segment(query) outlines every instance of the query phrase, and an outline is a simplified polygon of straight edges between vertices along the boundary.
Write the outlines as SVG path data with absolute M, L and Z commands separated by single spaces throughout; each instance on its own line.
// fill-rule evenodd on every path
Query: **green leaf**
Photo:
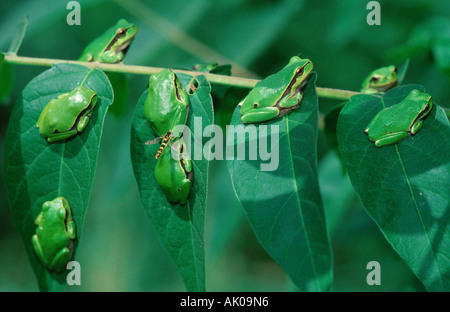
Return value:
M 326 115 L 324 119 L 324 132 L 325 138 L 330 148 L 334 150 L 340 155 L 339 147 L 338 145 L 336 131 L 338 118 L 340 113 L 346 102 L 339 104 L 329 112 Z
M 101 70 L 94 70 L 78 65 L 58 64 L 33 79 L 23 90 L 22 97 L 13 108 L 9 124 L 5 145 L 5 181 L 13 219 L 17 230 L 21 236 L 42 291 L 63 291 L 66 283 L 66 273 L 57 274 L 48 272 L 39 261 L 32 246 L 31 239 L 36 229 L 34 221 L 40 212 L 43 203 L 58 196 L 64 196 L 70 203 L 74 220 L 76 224 L 77 237 L 74 243 L 74 260 L 80 241 L 84 219 L 89 202 L 91 187 L 95 172 L 104 118 L 108 107 L 113 99 L 113 92 L 106 76 Z M 84 81 L 84 87 L 97 91 L 99 101 L 92 114 L 91 121 L 82 133 L 64 142 L 50 144 L 40 135 L 36 124 L 41 112 L 48 102 L 59 95 L 70 91 Z
M 438 67 L 450 80 L 450 38 L 445 39 L 447 40 L 442 40 L 437 42 L 433 47 L 432 49 L 434 58 L 435 58 Z
M 111 113 L 115 117 L 119 117 L 123 116 L 126 110 L 127 103 L 128 97 L 128 82 L 126 77 L 124 73 L 120 73 L 108 72 L 107 76 L 113 88 L 114 92 L 114 100 L 113 104 L 109 107 L 108 113 Z
M 275 171 L 263 171 L 260 166 L 269 162 L 255 156 L 256 160 L 249 160 L 251 155 L 246 155 L 245 160 L 233 159 L 227 161 L 228 167 L 236 194 L 244 209 L 248 220 L 259 241 L 268 253 L 290 277 L 299 288 L 306 291 L 327 291 L 331 289 L 332 281 L 332 261 L 323 208 L 318 184 L 317 165 L 318 105 L 317 95 L 315 91 L 315 75 L 313 75 L 306 87 L 301 106 L 289 114 L 265 124 L 247 125 L 243 128 L 249 132 L 254 126 L 259 137 L 264 138 L 262 125 L 267 125 L 267 144 L 274 156 L 279 149 L 279 164 Z M 227 135 L 227 149 L 231 146 L 248 145 L 257 138 L 246 134 L 238 135 L 235 142 L 234 133 L 230 132 Z M 242 125 L 238 106 L 231 121 L 231 125 Z M 276 137 L 270 126 L 279 126 L 279 142 Z
M 338 139 L 344 162 L 353 186 L 361 199 L 368 213 L 372 217 L 394 249 L 404 260 L 429 291 L 450 291 L 450 229 L 449 225 L 450 215 L 450 126 L 443 110 L 435 104 L 430 114 L 425 120 L 422 129 L 417 133 L 394 145 L 377 148 L 374 143 L 369 141 L 364 131 L 371 120 L 381 109 L 398 103 L 408 95 L 411 90 L 417 89 L 423 92 L 424 88 L 418 85 L 407 85 L 392 89 L 382 97 L 367 95 L 353 96 L 343 109 L 338 122 Z
M 194 181 L 187 205 L 175 205 L 168 202 L 165 195 L 157 183 L 154 174 L 156 162 L 155 156 L 160 144 L 147 145 L 144 143 L 155 138 L 143 113 L 143 107 L 148 91 L 144 91 L 137 104 L 132 124 L 131 137 L 131 158 L 143 205 L 153 223 L 159 238 L 178 268 L 188 291 L 205 291 L 205 276 L 204 221 L 207 198 L 209 162 L 204 156 L 201 160 L 194 159 L 194 144 L 191 144 L 191 156 L 193 160 Z M 204 76 L 197 76 L 198 87 L 194 93 L 189 95 L 190 99 L 189 114 L 187 124 L 193 133 L 190 141 L 201 140 L 201 135 L 205 127 L 213 123 L 213 112 L 211 96 L 211 86 Z M 177 74 L 183 86 L 187 90 L 192 77 L 182 74 Z M 202 128 L 198 129 L 193 128 L 195 116 L 201 118 Z M 200 138 L 196 135 L 200 132 Z
M 399 67 L 398 68 L 398 74 L 397 72 L 398 78 L 398 85 L 402 84 L 403 81 L 406 75 L 406 73 L 408 69 L 410 61 L 409 57 L 404 63 L 404 64 Z
M 16 55 L 22 43 L 23 39 L 24 38 L 28 23 L 28 19 L 26 15 L 23 20 L 20 21 L 17 27 L 16 31 L 9 47 L 8 52 Z
M 351 206 L 350 204 L 351 200 L 355 194 L 349 178 L 343 167 L 341 158 L 333 151 L 329 151 L 319 162 L 318 170 L 319 182 L 326 218 L 328 231 L 331 237 L 334 236 Z

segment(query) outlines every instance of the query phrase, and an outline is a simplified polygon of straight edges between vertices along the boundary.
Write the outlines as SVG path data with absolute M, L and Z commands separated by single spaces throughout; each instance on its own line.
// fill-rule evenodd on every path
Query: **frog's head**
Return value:
M 195 64 L 193 67 L 194 70 L 204 72 L 209 72 L 218 66 L 218 63 L 216 62 L 209 62 L 211 63 L 201 64 Z
M 422 93 L 418 90 L 413 90 L 408 96 L 415 105 L 417 105 L 417 115 L 415 119 L 416 120 L 422 120 L 429 114 L 433 107 L 433 100 L 430 94 L 426 93 Z
M 302 98 L 302 94 L 313 68 L 312 62 L 307 59 L 301 59 L 297 56 L 293 56 L 284 68 L 278 72 L 257 83 L 255 87 L 244 100 L 239 103 L 240 111 L 242 116 L 241 120 L 245 123 L 253 123 L 264 122 L 284 115 L 297 108 Z
M 124 19 L 120 19 L 113 29 L 114 33 L 112 34 L 112 38 L 105 50 L 113 53 L 118 54 L 120 51 L 124 57 L 129 47 L 137 32 L 137 25 L 130 23 Z
M 396 66 L 392 65 L 391 66 L 383 67 L 378 69 L 374 71 L 368 76 L 363 84 L 362 91 L 368 90 L 375 92 L 385 92 L 397 85 L 398 79 L 397 70 Z M 369 92 L 367 93 L 373 93 Z

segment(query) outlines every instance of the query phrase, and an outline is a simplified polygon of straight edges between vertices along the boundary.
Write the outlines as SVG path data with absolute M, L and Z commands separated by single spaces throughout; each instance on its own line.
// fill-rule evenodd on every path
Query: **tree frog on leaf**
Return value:
M 156 180 L 161 187 L 167 198 L 170 202 L 184 204 L 186 203 L 190 193 L 193 180 L 193 168 L 191 159 L 188 159 L 188 155 L 184 141 L 179 139 L 167 146 L 163 151 L 157 162 L 155 169 L 155 174 Z M 172 155 L 172 148 L 176 151 L 179 159 L 174 158 Z
M 366 94 L 383 93 L 396 86 L 398 82 L 397 68 L 393 65 L 385 67 L 383 67 L 375 70 L 366 77 L 362 85 L 361 92 Z
M 42 206 L 42 210 L 34 222 L 37 226 L 36 233 L 32 238 L 32 245 L 39 259 L 44 266 L 50 270 L 62 273 L 71 257 L 73 246 L 73 241 L 76 236 L 75 224 L 72 218 L 71 209 L 67 200 L 63 197 L 58 197 L 53 200 L 45 202 Z
M 97 61 L 103 63 L 117 63 L 122 61 L 129 47 L 137 32 L 137 26 L 124 19 L 120 19 L 115 26 L 108 29 L 104 34 L 93 41 L 86 47 L 80 56 L 79 61 L 85 61 L 90 62 Z
M 365 131 L 370 141 L 374 142 L 376 147 L 379 147 L 396 143 L 404 139 L 410 135 L 416 134 L 421 128 L 423 124 L 423 120 L 428 116 L 433 106 L 432 98 L 429 94 L 421 92 L 417 90 L 412 90 L 406 98 L 396 105 L 382 109 L 370 122 Z
M 219 66 L 217 62 L 209 62 L 211 63 L 199 64 L 195 64 L 193 67 L 194 70 L 199 71 L 205 72 L 209 72 Z
M 242 123 L 256 123 L 268 121 L 272 119 L 280 117 L 299 107 L 303 96 L 302 92 L 313 69 L 313 65 L 311 61 L 307 59 L 302 59 L 297 56 L 293 56 L 285 67 L 275 74 L 269 76 L 263 80 L 257 83 L 244 100 L 239 103 Z
M 183 88 L 175 73 L 169 69 L 165 69 L 160 72 L 150 76 L 148 96 L 144 104 L 144 115 L 157 139 L 164 138 L 162 149 L 172 138 L 172 130 L 177 125 L 184 125 L 187 117 L 187 111 L 189 104 L 189 95 Z
M 39 128 L 40 134 L 47 138 L 50 143 L 67 139 L 83 131 L 86 127 L 90 119 L 90 114 L 96 105 L 98 100 L 96 92 L 92 90 L 87 89 L 82 86 L 79 86 L 70 92 L 59 95 L 56 99 L 52 99 L 45 107 L 41 113 L 36 125 Z
M 231 65 L 227 64 L 223 65 L 220 65 L 216 62 L 209 62 L 211 63 L 201 64 L 197 64 L 193 66 L 194 70 L 202 72 L 206 72 L 215 74 L 231 76 Z

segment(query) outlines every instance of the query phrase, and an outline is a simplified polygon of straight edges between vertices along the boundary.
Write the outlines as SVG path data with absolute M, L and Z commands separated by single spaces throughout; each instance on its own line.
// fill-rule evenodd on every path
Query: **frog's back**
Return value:
M 286 89 L 289 84 L 291 77 L 284 75 L 273 74 L 269 76 L 263 80 L 257 83 L 255 87 L 251 92 L 256 96 L 253 96 L 262 100 L 259 101 L 262 106 L 266 103 L 275 103 L 279 99 L 282 92 Z
M 54 256 L 61 248 L 69 245 L 70 241 L 67 235 L 60 235 L 66 232 L 64 221 L 57 217 L 54 213 L 50 213 L 50 214 L 43 218 L 36 231 L 39 241 L 40 245 L 44 250 L 44 255 L 53 258 Z M 50 261 L 53 259 L 46 259 Z
M 81 57 L 80 55 L 79 61 L 96 61 L 99 59 L 98 58 L 107 47 L 112 39 L 115 35 L 115 28 L 111 28 L 107 30 L 106 30 L 104 34 L 102 36 L 98 37 L 91 42 L 86 47 L 83 51 Z
M 89 44 L 86 47 L 83 51 L 79 59 L 79 61 L 84 61 L 88 62 L 95 61 L 97 60 L 99 55 L 102 53 L 103 49 L 107 46 L 109 42 L 106 38 L 102 36 L 95 39 Z
M 414 110 L 414 107 L 410 106 L 399 105 L 395 105 L 384 109 L 378 113 L 376 123 L 369 128 L 368 135 L 372 138 L 376 138 L 386 134 L 395 133 L 402 131 L 409 131 L 410 127 L 413 122 L 409 118 L 405 118 L 405 116 L 409 116 L 411 110 Z

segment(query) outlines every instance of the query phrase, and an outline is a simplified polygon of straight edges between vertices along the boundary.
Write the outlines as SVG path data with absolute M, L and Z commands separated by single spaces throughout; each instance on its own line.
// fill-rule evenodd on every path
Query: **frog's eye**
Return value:
M 259 103 L 254 103 L 253 106 L 253 108 L 255 108 L 259 107 Z
M 394 72 L 397 73 L 398 72 L 398 68 L 395 67 Z
M 380 78 L 379 76 L 373 76 L 372 78 L 371 76 L 370 82 L 377 82 L 381 79 Z
M 304 67 L 299 67 L 301 68 L 298 68 L 296 72 L 298 76 L 299 76 L 303 75 L 304 71 Z
M 59 208 L 58 213 L 58 215 L 61 220 L 65 220 L 66 214 L 66 209 L 64 207 L 60 207 L 62 208 Z
M 120 28 L 117 32 L 117 36 L 121 37 L 125 36 L 126 32 L 126 29 L 122 28 Z

